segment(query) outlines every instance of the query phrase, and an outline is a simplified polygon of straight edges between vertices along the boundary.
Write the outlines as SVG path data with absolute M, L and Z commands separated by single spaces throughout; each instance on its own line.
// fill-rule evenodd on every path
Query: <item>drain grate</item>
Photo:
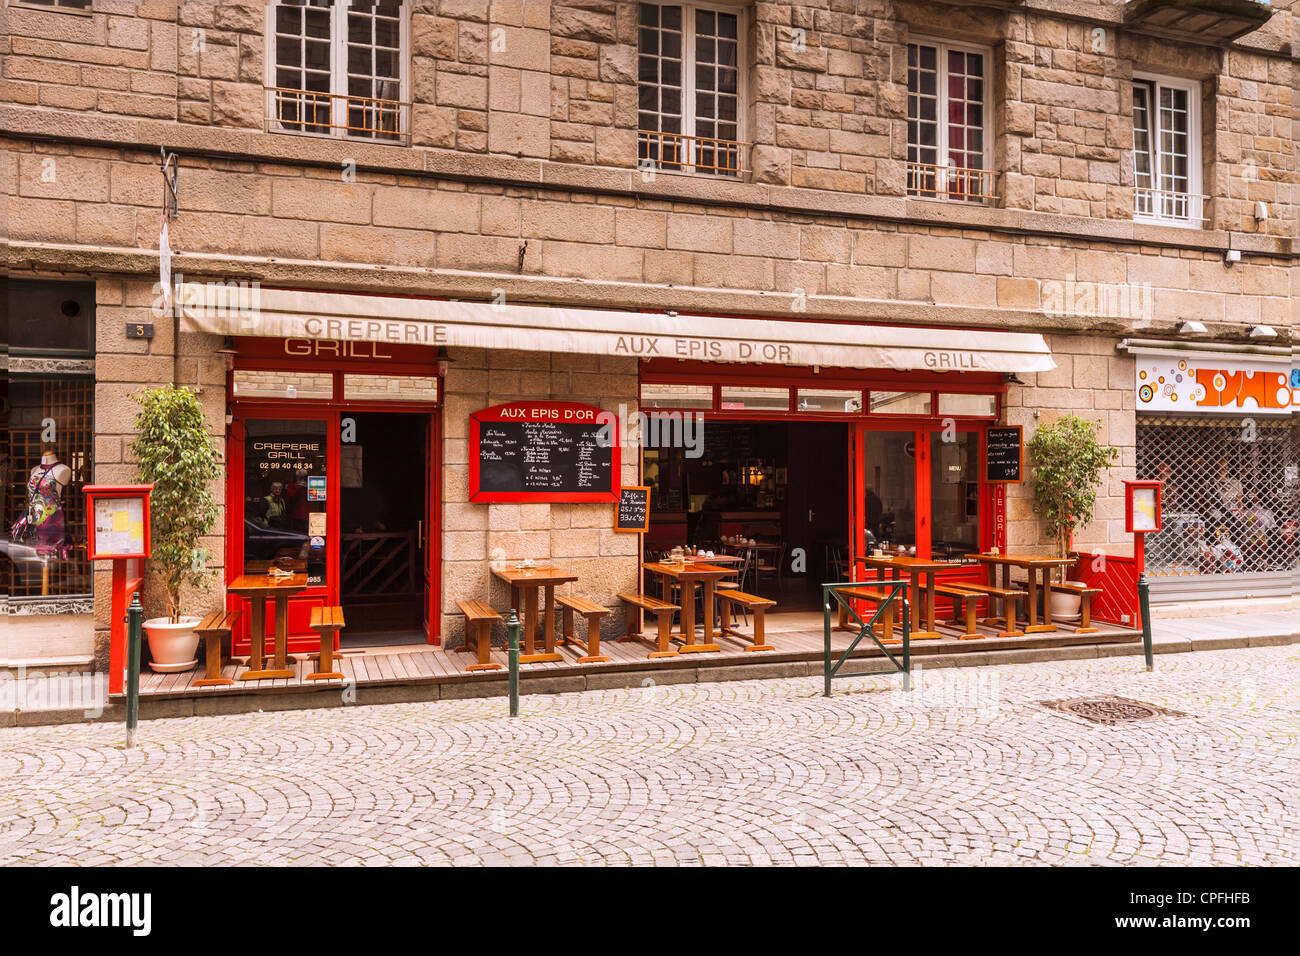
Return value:
M 1166 708 L 1119 696 L 1104 696 L 1045 701 L 1038 702 L 1041 706 L 1094 723 L 1109 725 L 1154 719 L 1163 716 L 1182 717 L 1186 714 Z

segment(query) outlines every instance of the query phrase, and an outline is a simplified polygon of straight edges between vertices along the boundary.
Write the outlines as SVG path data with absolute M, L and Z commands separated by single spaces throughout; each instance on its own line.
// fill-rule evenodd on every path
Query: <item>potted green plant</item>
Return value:
M 160 577 L 166 594 L 166 614 L 144 621 L 153 670 L 164 672 L 187 670 L 197 664 L 196 651 L 199 639 L 194 629 L 200 618 L 182 614 L 182 589 L 187 585 L 201 587 L 207 577 L 206 552 L 197 542 L 214 527 L 218 511 L 210 485 L 219 473 L 219 453 L 196 394 L 187 388 L 165 384 L 147 389 L 135 397 L 141 406 L 135 425 L 137 435 L 130 448 L 139 465 L 140 481 L 154 484 L 150 502 L 152 527 L 151 569 Z
M 1028 443 L 1033 466 L 1033 510 L 1043 523 L 1045 533 L 1055 541 L 1058 558 L 1070 557 L 1070 541 L 1076 528 L 1088 524 L 1094 517 L 1098 489 L 1108 468 L 1118 456 L 1118 450 L 1099 441 L 1100 423 L 1086 420 L 1072 414 L 1067 415 L 1038 429 Z M 1070 619 L 1079 616 L 1080 597 L 1076 594 L 1053 591 L 1052 596 L 1052 618 Z M 1058 573 L 1064 577 L 1064 567 Z M 1065 581 L 1077 585 L 1081 582 Z

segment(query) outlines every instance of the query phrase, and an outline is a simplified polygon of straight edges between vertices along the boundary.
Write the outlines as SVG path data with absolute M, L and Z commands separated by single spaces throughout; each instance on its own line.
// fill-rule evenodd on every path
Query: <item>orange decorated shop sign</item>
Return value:
M 1147 354 L 1137 356 L 1136 369 L 1137 410 L 1209 413 L 1289 414 L 1295 404 L 1291 367 L 1287 365 L 1259 362 L 1228 363 L 1221 360 L 1199 361 L 1188 355 Z

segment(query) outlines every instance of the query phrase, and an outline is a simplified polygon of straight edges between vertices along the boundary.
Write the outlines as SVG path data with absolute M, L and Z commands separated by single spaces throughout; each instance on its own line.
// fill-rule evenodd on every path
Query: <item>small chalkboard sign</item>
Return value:
M 985 464 L 985 481 L 992 483 L 1019 483 L 1023 481 L 1022 471 L 1023 457 L 1022 426 L 1000 426 L 988 428 L 986 435 Z
M 642 486 L 625 486 L 620 488 L 619 498 L 616 508 L 616 516 L 615 531 L 627 533 L 645 533 L 648 529 L 650 488 Z

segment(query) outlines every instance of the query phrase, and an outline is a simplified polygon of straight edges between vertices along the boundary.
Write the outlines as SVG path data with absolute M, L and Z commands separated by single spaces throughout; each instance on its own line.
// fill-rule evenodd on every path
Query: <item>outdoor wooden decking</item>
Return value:
M 506 670 L 470 673 L 467 668 L 478 659 L 473 654 L 428 645 L 367 652 L 347 651 L 334 664 L 346 679 L 309 682 L 304 679 L 313 669 L 311 660 L 303 654 L 292 664 L 293 678 L 239 682 L 238 676 L 247 670 L 246 658 L 226 663 L 222 675 L 237 680 L 233 686 L 193 687 L 203 675 L 202 667 L 176 674 L 141 673 L 141 698 L 157 699 L 319 691 L 354 683 L 358 686 L 491 683 L 505 684 Z M 631 682 L 638 671 L 750 666 L 780 662 L 810 662 L 823 660 L 824 647 L 820 613 L 778 614 L 768 618 L 767 636 L 775 652 L 745 653 L 746 641 L 722 637 L 723 651 L 648 660 L 649 646 L 636 642 L 602 641 L 601 650 L 612 659 L 607 663 L 576 663 L 582 652 L 578 647 L 563 647 L 563 661 L 520 665 L 524 690 L 530 677 L 558 677 L 591 673 L 626 674 Z M 957 631 L 946 627 L 943 639 L 912 642 L 913 657 L 1030 648 L 1139 641 L 1140 632 L 1099 622 L 1100 633 L 1076 635 L 1070 630 L 1008 638 L 989 636 L 979 640 L 957 640 Z M 846 632 L 832 632 L 832 651 L 844 651 L 853 636 Z M 875 644 L 864 640 L 854 656 L 880 656 Z M 506 649 L 494 646 L 490 659 L 507 666 Z

